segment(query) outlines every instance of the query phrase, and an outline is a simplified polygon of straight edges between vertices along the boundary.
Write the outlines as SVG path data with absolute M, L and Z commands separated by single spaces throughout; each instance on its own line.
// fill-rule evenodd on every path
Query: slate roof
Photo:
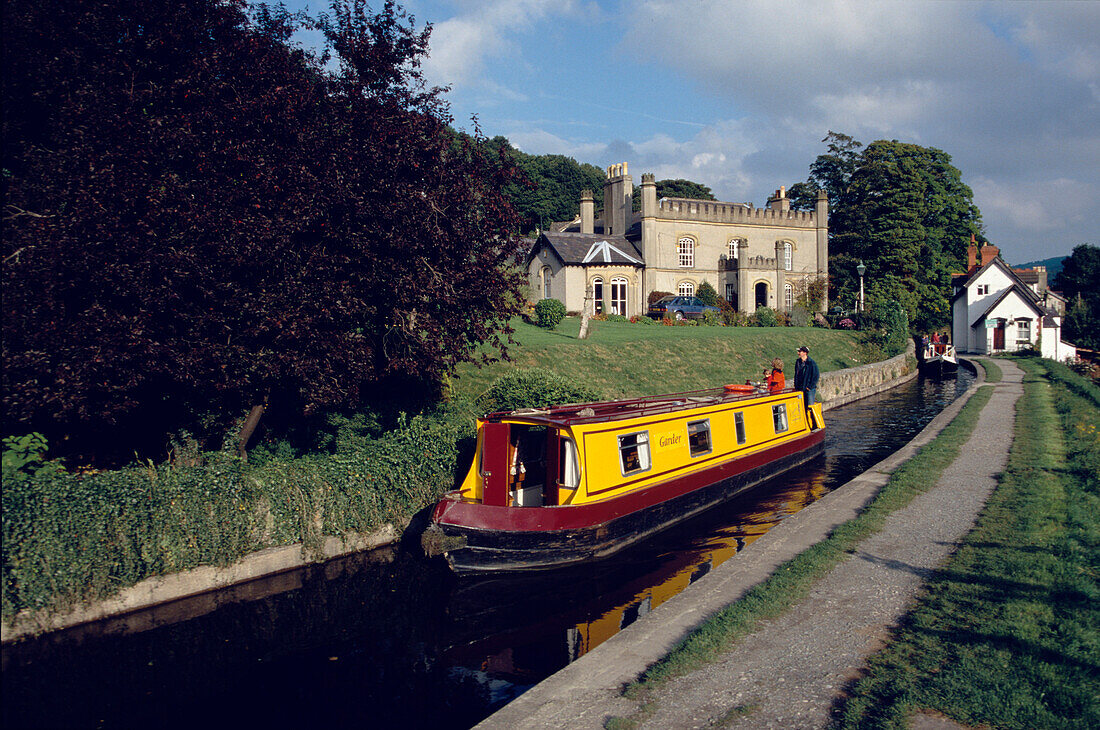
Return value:
M 600 233 L 588 234 L 568 232 L 547 232 L 541 234 L 539 241 L 532 251 L 533 256 L 542 245 L 550 248 L 565 264 L 584 265 L 600 264 L 615 265 L 644 266 L 642 254 L 635 244 L 624 236 L 606 236 Z

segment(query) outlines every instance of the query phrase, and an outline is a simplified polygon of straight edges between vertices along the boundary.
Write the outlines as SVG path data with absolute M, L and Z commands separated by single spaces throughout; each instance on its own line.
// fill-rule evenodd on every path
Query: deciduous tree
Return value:
M 1065 338 L 1079 346 L 1100 350 L 1100 247 L 1088 244 L 1082 244 L 1075 247 L 1071 255 L 1063 260 L 1062 268 L 1052 283 L 1053 288 L 1062 292 L 1067 301 L 1067 315 L 1065 319 Z
M 515 218 L 501 190 L 513 179 L 509 161 L 489 157 L 477 136 L 454 146 L 442 92 L 423 84 L 418 64 L 427 50 L 430 28 L 418 28 L 390 1 L 376 14 L 358 0 L 337 3 L 316 24 L 328 46 L 320 55 L 294 48 L 289 39 L 305 18 L 266 8 L 251 12 L 243 0 L 125 0 L 108 4 L 47 0 L 14 0 L 5 5 L 3 108 L 3 407 L 5 432 L 39 430 L 76 452 L 111 443 L 122 453 L 163 443 L 163 433 L 185 427 L 209 433 L 253 406 L 277 399 L 303 413 L 360 402 L 366 389 L 395 375 L 436 381 L 485 342 L 503 350 L 502 329 L 519 302 L 520 275 L 508 267 L 516 253 Z
M 972 191 L 962 182 L 960 171 L 951 164 L 951 157 L 941 150 L 895 141 L 876 141 L 861 150 L 862 144 L 846 135 L 830 132 L 825 141 L 830 152 L 812 163 L 808 181 L 791 187 L 796 205 L 810 208 L 817 189 L 825 189 L 830 203 L 830 283 L 834 290 L 831 301 L 854 302 L 860 285 L 855 266 L 862 260 L 866 267 L 865 282 L 869 301 L 896 300 L 904 307 L 910 321 L 919 331 L 947 325 L 950 315 L 950 273 L 964 270 L 965 250 L 972 233 L 982 239 L 980 214 L 972 199 Z

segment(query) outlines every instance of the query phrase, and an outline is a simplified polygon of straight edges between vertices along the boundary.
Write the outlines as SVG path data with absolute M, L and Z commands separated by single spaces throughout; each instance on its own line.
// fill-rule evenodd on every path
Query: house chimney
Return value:
M 773 210 L 781 212 L 788 212 L 790 209 L 790 200 L 786 196 L 785 186 L 781 186 L 767 202 L 767 207 Z
M 582 190 L 580 204 L 580 233 L 594 234 L 594 200 L 592 190 Z
M 967 273 L 972 274 L 977 267 L 978 248 L 974 234 L 972 234 L 970 240 L 967 252 L 968 256 L 968 264 Z
M 996 247 L 989 244 L 986 244 L 981 247 L 980 256 L 981 254 L 981 264 L 983 267 L 988 263 L 993 261 L 999 254 L 999 248 Z

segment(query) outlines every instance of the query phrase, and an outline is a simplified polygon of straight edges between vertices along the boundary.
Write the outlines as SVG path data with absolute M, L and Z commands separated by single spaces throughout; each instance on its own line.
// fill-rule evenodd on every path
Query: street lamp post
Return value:
M 864 310 L 864 275 L 866 271 L 866 267 L 861 259 L 860 262 L 856 268 L 858 274 L 860 278 L 859 310 L 862 314 Z

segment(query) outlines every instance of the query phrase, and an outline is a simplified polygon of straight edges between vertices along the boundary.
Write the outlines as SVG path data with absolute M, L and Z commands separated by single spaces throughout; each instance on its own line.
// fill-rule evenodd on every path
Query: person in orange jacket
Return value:
M 785 377 L 783 371 L 783 361 L 779 358 L 775 358 L 772 362 L 772 367 L 771 371 L 765 370 L 764 373 L 766 380 L 768 391 L 773 393 L 785 389 Z

